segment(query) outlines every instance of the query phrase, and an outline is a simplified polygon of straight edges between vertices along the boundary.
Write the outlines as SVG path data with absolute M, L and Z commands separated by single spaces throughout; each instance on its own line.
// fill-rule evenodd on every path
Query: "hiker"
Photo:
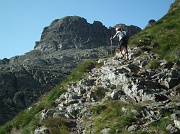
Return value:
M 109 39 L 111 40 L 115 39 L 114 38 L 118 36 L 119 39 L 118 44 L 118 49 L 119 53 L 121 53 L 123 57 L 124 57 L 124 56 L 121 49 L 123 45 L 125 53 L 127 57 L 128 60 L 128 49 L 127 48 L 128 40 L 126 36 L 126 31 L 122 31 L 122 29 L 118 27 L 115 29 L 116 31 L 115 35 L 111 38 Z

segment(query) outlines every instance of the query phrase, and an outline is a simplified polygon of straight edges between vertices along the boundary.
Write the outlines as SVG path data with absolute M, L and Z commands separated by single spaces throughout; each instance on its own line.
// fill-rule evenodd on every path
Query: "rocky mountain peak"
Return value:
M 40 50 L 44 52 L 52 52 L 60 50 L 75 48 L 78 49 L 85 49 L 96 48 L 100 46 L 101 45 L 106 46 L 108 42 L 109 37 L 109 30 L 104 26 L 103 26 L 101 22 L 96 21 L 92 24 L 89 24 L 86 20 L 86 19 L 76 16 L 68 16 L 61 19 L 55 20 L 51 23 L 49 27 L 45 27 L 42 33 L 41 40 L 37 42 L 34 48 L 36 50 Z
M 42 33 L 41 40 L 36 42 L 35 48 L 33 49 L 42 51 L 44 53 L 51 53 L 55 51 L 59 51 L 69 49 L 75 48 L 76 49 L 89 49 L 96 48 L 102 46 L 108 46 L 109 44 L 109 38 L 115 33 L 114 28 L 109 29 L 103 25 L 100 21 L 94 21 L 93 24 L 88 23 L 87 20 L 81 17 L 77 16 L 68 16 L 63 18 L 54 20 L 48 27 L 45 27 Z M 131 26 L 130 27 L 126 26 L 126 28 L 129 32 L 130 34 L 129 35 L 131 36 L 142 30 L 139 27 Z

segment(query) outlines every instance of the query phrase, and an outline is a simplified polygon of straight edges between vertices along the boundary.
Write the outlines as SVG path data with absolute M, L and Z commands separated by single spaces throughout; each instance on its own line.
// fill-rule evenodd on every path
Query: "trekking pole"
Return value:
M 112 54 L 112 36 L 110 39 L 111 51 L 111 56 Z

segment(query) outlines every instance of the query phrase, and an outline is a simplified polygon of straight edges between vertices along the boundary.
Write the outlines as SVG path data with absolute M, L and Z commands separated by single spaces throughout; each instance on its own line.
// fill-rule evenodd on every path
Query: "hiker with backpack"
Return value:
M 122 31 L 122 29 L 118 27 L 115 29 L 116 31 L 115 35 L 111 38 L 109 39 L 112 40 L 116 37 L 120 38 L 119 39 L 118 44 L 118 48 L 119 54 L 120 52 L 123 57 L 124 57 L 123 52 L 122 54 L 122 49 L 120 48 L 124 47 L 125 54 L 126 54 L 128 60 L 128 51 L 127 47 L 128 41 L 126 34 L 126 31 Z

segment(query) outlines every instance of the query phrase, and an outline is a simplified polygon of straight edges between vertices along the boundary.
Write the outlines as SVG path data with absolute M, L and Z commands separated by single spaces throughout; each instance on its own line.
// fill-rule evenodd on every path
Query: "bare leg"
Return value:
M 128 54 L 128 50 L 126 53 L 127 60 L 129 56 Z
M 124 56 L 121 50 L 120 51 L 120 52 L 122 56 L 123 58 Z
M 128 59 L 128 52 L 127 47 L 124 47 L 125 55 L 126 55 L 126 59 Z
M 121 57 L 120 54 L 121 54 L 123 58 L 124 56 L 122 52 L 120 44 L 118 47 L 119 56 Z

